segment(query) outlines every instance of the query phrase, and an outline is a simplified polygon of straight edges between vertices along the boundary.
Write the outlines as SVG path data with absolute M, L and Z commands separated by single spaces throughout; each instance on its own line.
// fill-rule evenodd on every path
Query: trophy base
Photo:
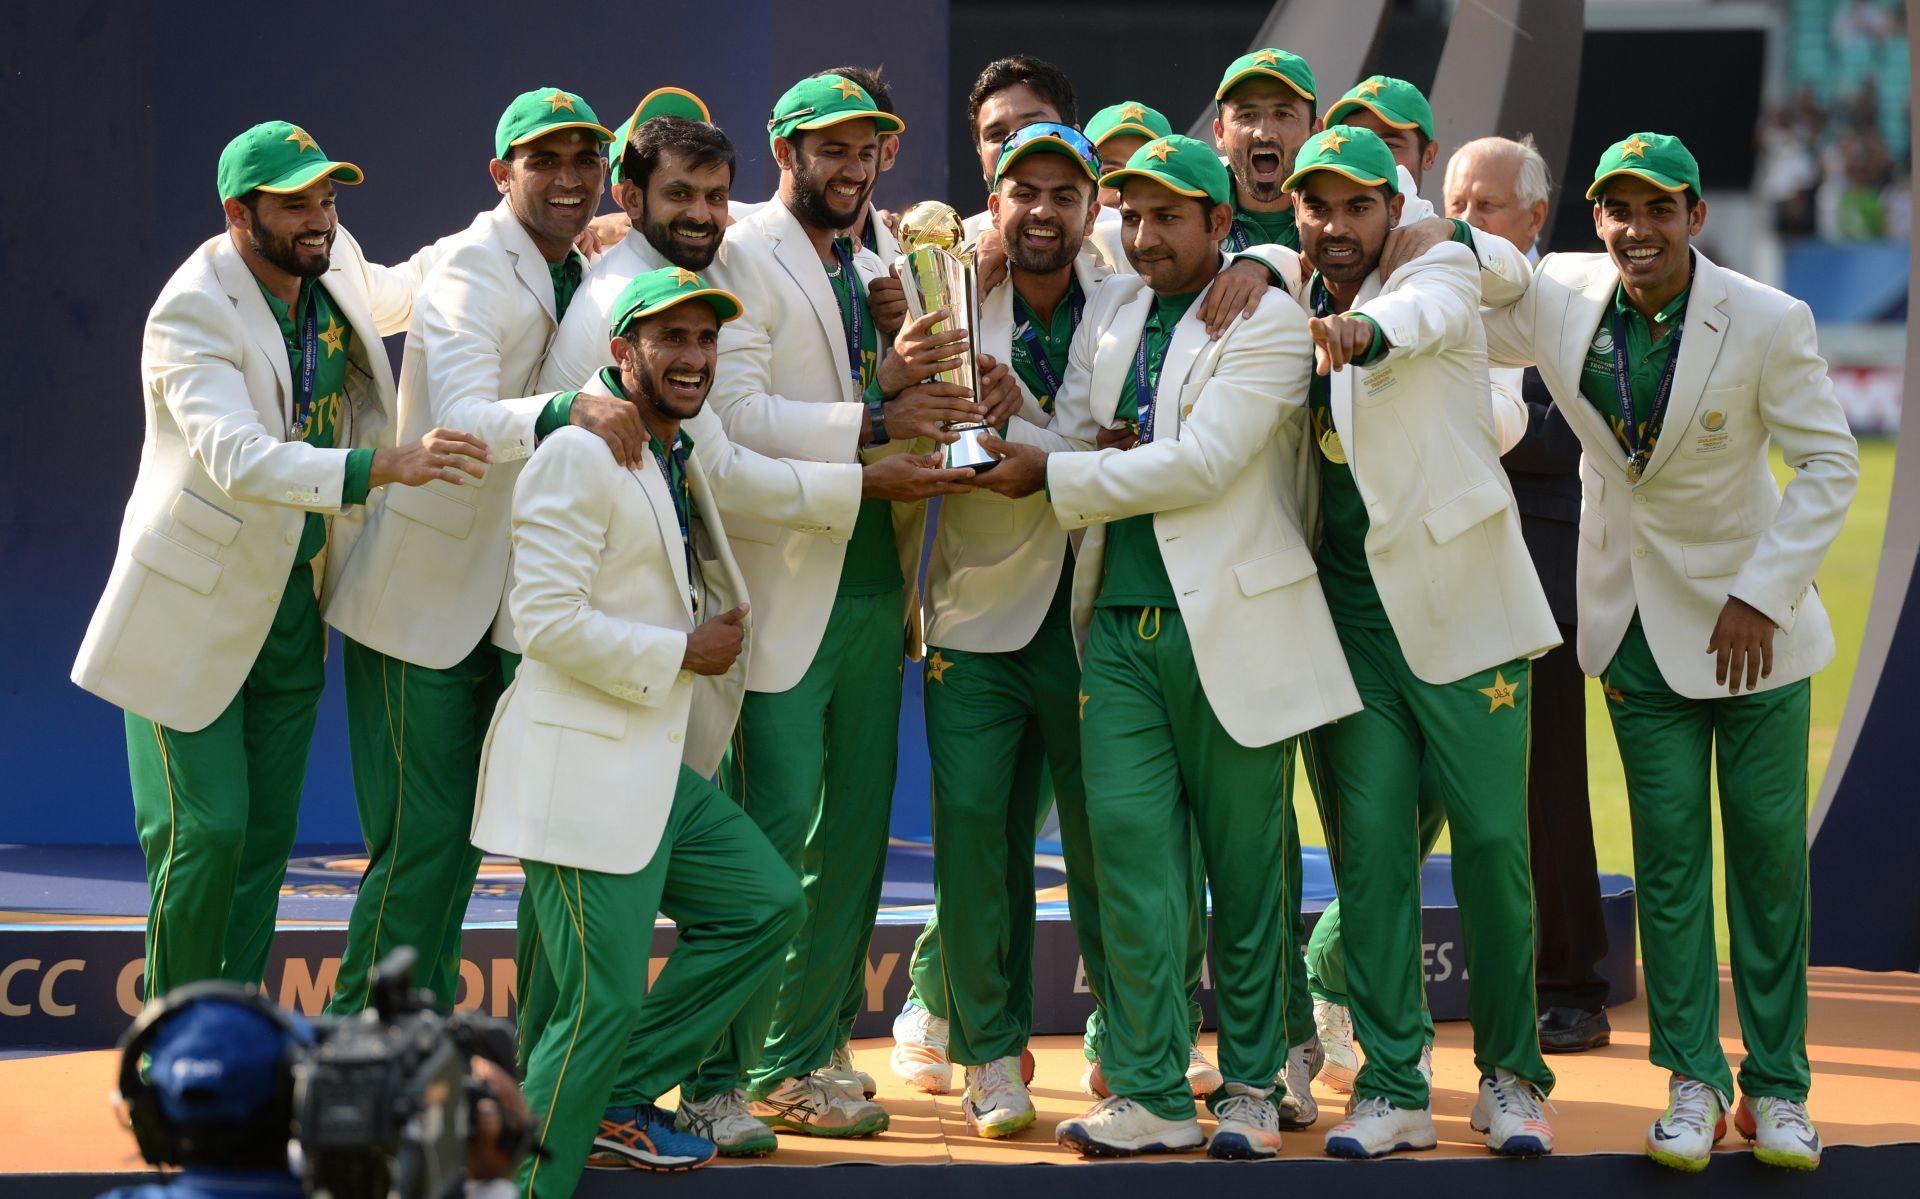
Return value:
M 949 429 L 960 434 L 958 440 L 943 447 L 944 465 L 949 468 L 971 468 L 977 473 L 983 473 L 998 464 L 999 460 L 986 451 L 980 444 L 980 437 L 992 431 L 986 425 Z

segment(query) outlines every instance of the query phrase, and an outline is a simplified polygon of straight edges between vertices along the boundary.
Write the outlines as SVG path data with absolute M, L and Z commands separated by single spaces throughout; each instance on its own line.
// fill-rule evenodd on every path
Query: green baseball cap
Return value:
M 770 138 L 790 138 L 795 131 L 823 128 L 857 119 L 872 119 L 879 133 L 899 134 L 905 130 L 904 123 L 894 115 L 879 111 L 870 95 L 856 83 L 838 75 L 826 74 L 802 79 L 781 96 L 775 105 L 768 123 Z
M 613 336 L 619 337 L 633 321 L 658 313 L 687 300 L 701 299 L 709 303 L 722 324 L 732 321 L 742 314 L 742 305 L 736 297 L 725 290 L 708 286 L 691 270 L 669 267 L 646 272 L 636 277 L 624 287 L 612 307 L 611 330 Z
M 1100 166 L 1096 147 L 1082 132 L 1069 125 L 1052 122 L 1036 122 L 1020 128 L 1005 139 L 992 179 L 996 188 L 1005 174 L 1017 161 L 1034 153 L 1049 152 L 1069 157 L 1092 181 L 1099 182 Z
M 613 141 L 614 134 L 598 122 L 597 116 L 589 105 L 577 95 L 555 87 L 542 87 L 517 96 L 503 113 L 496 128 L 496 158 L 505 158 L 512 148 L 559 129 L 582 128 L 594 131 L 602 144 Z
M 1325 113 L 1325 124 L 1340 124 L 1342 115 L 1357 108 L 1369 111 L 1389 126 L 1402 129 L 1418 129 L 1430 142 L 1434 137 L 1434 126 L 1430 104 L 1418 88 L 1403 80 L 1383 75 L 1374 75 L 1363 81 L 1348 92 Z
M 1227 69 L 1216 92 L 1216 105 L 1222 102 L 1229 91 L 1248 76 L 1261 75 L 1280 80 L 1311 103 L 1316 100 L 1316 86 L 1312 70 L 1304 58 L 1276 48 L 1265 48 L 1236 58 Z
M 1124 168 L 1106 174 L 1099 179 L 1100 186 L 1117 188 L 1130 176 L 1148 178 L 1180 194 L 1209 200 L 1215 204 L 1230 202 L 1232 186 L 1228 170 L 1211 147 L 1195 139 L 1182 135 L 1169 135 L 1147 143 L 1134 152 Z
M 685 89 L 669 86 L 655 89 L 642 98 L 632 115 L 615 130 L 610 165 L 610 183 L 619 183 L 623 177 L 621 162 L 634 130 L 647 121 L 659 116 L 672 116 L 710 124 L 712 120 L 708 108 L 700 98 Z
M 1616 175 L 1625 174 L 1643 179 L 1666 191 L 1676 193 L 1690 190 L 1697 198 L 1701 193 L 1698 164 L 1693 155 L 1676 136 L 1642 131 L 1614 144 L 1603 153 L 1596 168 L 1593 183 L 1586 193 L 1589 199 L 1597 199 L 1606 180 Z
M 1293 171 L 1284 182 L 1283 189 L 1292 191 L 1306 174 L 1318 170 L 1328 170 L 1366 186 L 1385 186 L 1392 195 L 1398 192 L 1398 172 L 1392 153 L 1381 138 L 1371 130 L 1345 125 L 1335 125 L 1311 137 L 1298 153 Z
M 230 141 L 219 156 L 217 183 L 221 201 L 239 197 L 256 190 L 285 194 L 303 190 L 326 176 L 345 184 L 360 184 L 364 175 L 355 164 L 329 159 L 311 136 L 301 128 L 284 121 L 270 121 L 253 126 Z
M 1172 131 L 1169 121 L 1160 111 L 1134 101 L 1126 101 L 1100 109 L 1085 125 L 1085 135 L 1097 147 L 1110 137 L 1120 135 L 1136 135 L 1151 139 L 1168 136 Z

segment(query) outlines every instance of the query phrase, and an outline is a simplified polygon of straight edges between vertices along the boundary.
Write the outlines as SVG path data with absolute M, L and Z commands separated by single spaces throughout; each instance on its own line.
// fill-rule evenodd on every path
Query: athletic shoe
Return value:
M 1752 1143 L 1755 1158 L 1766 1165 L 1802 1170 L 1814 1170 L 1819 1164 L 1822 1147 L 1821 1140 L 1811 1121 L 1804 1104 L 1780 1097 L 1743 1095 L 1734 1115 L 1734 1126 L 1746 1140 Z
M 672 1118 L 652 1103 L 606 1109 L 586 1162 L 587 1167 L 597 1169 L 636 1169 L 661 1172 L 681 1172 L 705 1166 L 717 1153 L 714 1143 L 701 1137 L 676 1130 Z
M 1106 1086 L 1098 1060 L 1089 1060 L 1080 1079 L 1080 1087 L 1083 1092 L 1097 1099 L 1104 1099 L 1111 1096 Z
M 1281 1147 L 1282 1114 L 1270 1095 L 1240 1083 L 1227 1083 L 1210 1097 L 1208 1105 L 1218 1120 L 1218 1126 L 1208 1145 L 1208 1156 L 1224 1160 L 1259 1160 L 1277 1157 Z
M 1056 1142 L 1087 1157 L 1119 1157 L 1150 1153 L 1176 1153 L 1200 1149 L 1207 1141 L 1196 1119 L 1170 1120 L 1161 1118 L 1124 1096 L 1113 1096 L 1099 1102 L 1082 1116 L 1062 1122 L 1056 1129 Z
M 1204 1098 L 1222 1086 L 1224 1081 L 1222 1073 L 1204 1054 L 1198 1046 L 1190 1046 L 1189 1063 L 1185 1075 L 1193 1096 L 1197 1098 Z
M 1361 1063 L 1360 1056 L 1355 1043 L 1350 1009 L 1345 1005 L 1315 998 L 1313 1002 L 1314 1017 L 1319 1043 L 1325 1059 L 1322 1077 L 1334 1091 L 1350 1094 Z
M 1416 1068 L 1427 1084 L 1429 1091 L 1431 1091 L 1433 1082 L 1433 1044 L 1429 1041 L 1423 1045 Z
M 830 1138 L 853 1138 L 871 1136 L 886 1130 L 889 1125 L 889 1114 L 877 1104 L 854 1095 L 816 1072 L 786 1080 L 750 1105 L 751 1115 L 776 1130 Z
M 985 1064 L 966 1067 L 966 1088 L 963 1105 L 968 1125 L 982 1138 L 1003 1138 L 1032 1125 L 1037 1115 L 1026 1086 L 1018 1079 L 1019 1059 L 1009 1055 Z
M 1706 1168 L 1713 1147 L 1726 1133 L 1726 1119 L 1722 1098 L 1714 1088 L 1697 1080 L 1674 1076 L 1669 1083 L 1670 1100 L 1667 1109 L 1650 1127 L 1645 1152 L 1657 1163 L 1685 1172 L 1697 1172 Z
M 1544 1094 L 1538 1087 L 1506 1070 L 1497 1068 L 1495 1076 L 1480 1078 L 1478 1100 L 1469 1120 L 1473 1131 L 1485 1133 L 1488 1148 L 1496 1154 L 1514 1156 L 1540 1156 L 1552 1153 L 1553 1133 L 1543 1110 Z
M 773 1152 L 777 1146 L 777 1137 L 771 1129 L 755 1117 L 749 1109 L 744 1090 L 735 1089 L 721 1092 L 704 1100 L 696 1101 L 683 1098 L 675 1119 L 676 1130 L 712 1141 L 720 1155 L 731 1157 L 759 1157 Z
M 895 1075 L 918 1090 L 932 1094 L 946 1094 L 950 1087 L 953 1070 L 948 1056 L 949 1028 L 947 1020 L 934 1016 L 925 1008 L 908 1000 L 893 1022 L 894 1045 L 890 1055 L 890 1065 Z
M 1426 1150 L 1436 1147 L 1437 1137 L 1428 1106 L 1421 1109 L 1396 1108 L 1385 1096 L 1358 1098 L 1343 1122 L 1328 1131 L 1323 1145 L 1328 1156 L 1346 1158 L 1375 1158 L 1400 1150 Z
M 1276 1102 L 1281 1129 L 1296 1130 L 1308 1128 L 1317 1120 L 1318 1111 L 1317 1104 L 1311 1093 L 1311 1080 L 1323 1070 L 1325 1059 L 1319 1041 L 1315 1038 L 1290 1050 L 1280 1080 L 1284 1085 L 1286 1094 Z
M 834 1050 L 827 1064 L 817 1072 L 849 1093 L 870 1101 L 878 1091 L 873 1077 L 855 1066 L 849 1045 L 842 1044 Z

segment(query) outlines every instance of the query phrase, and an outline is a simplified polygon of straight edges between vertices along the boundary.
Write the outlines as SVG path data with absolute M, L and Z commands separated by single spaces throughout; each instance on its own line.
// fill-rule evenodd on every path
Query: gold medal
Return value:
M 1643 471 L 1643 462 L 1638 457 L 1627 464 L 1625 472 L 1628 483 L 1637 483 L 1641 478 Z
M 1338 430 L 1329 426 L 1319 437 L 1319 448 L 1326 459 L 1335 464 L 1344 465 L 1348 462 Z

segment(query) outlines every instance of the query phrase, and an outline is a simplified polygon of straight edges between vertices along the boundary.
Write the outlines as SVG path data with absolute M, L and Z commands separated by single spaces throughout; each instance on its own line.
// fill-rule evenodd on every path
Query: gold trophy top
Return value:
M 931 246 L 957 252 L 964 239 L 963 223 L 955 209 L 937 199 L 915 203 L 903 213 L 900 220 L 899 240 L 903 248 L 908 250 Z

